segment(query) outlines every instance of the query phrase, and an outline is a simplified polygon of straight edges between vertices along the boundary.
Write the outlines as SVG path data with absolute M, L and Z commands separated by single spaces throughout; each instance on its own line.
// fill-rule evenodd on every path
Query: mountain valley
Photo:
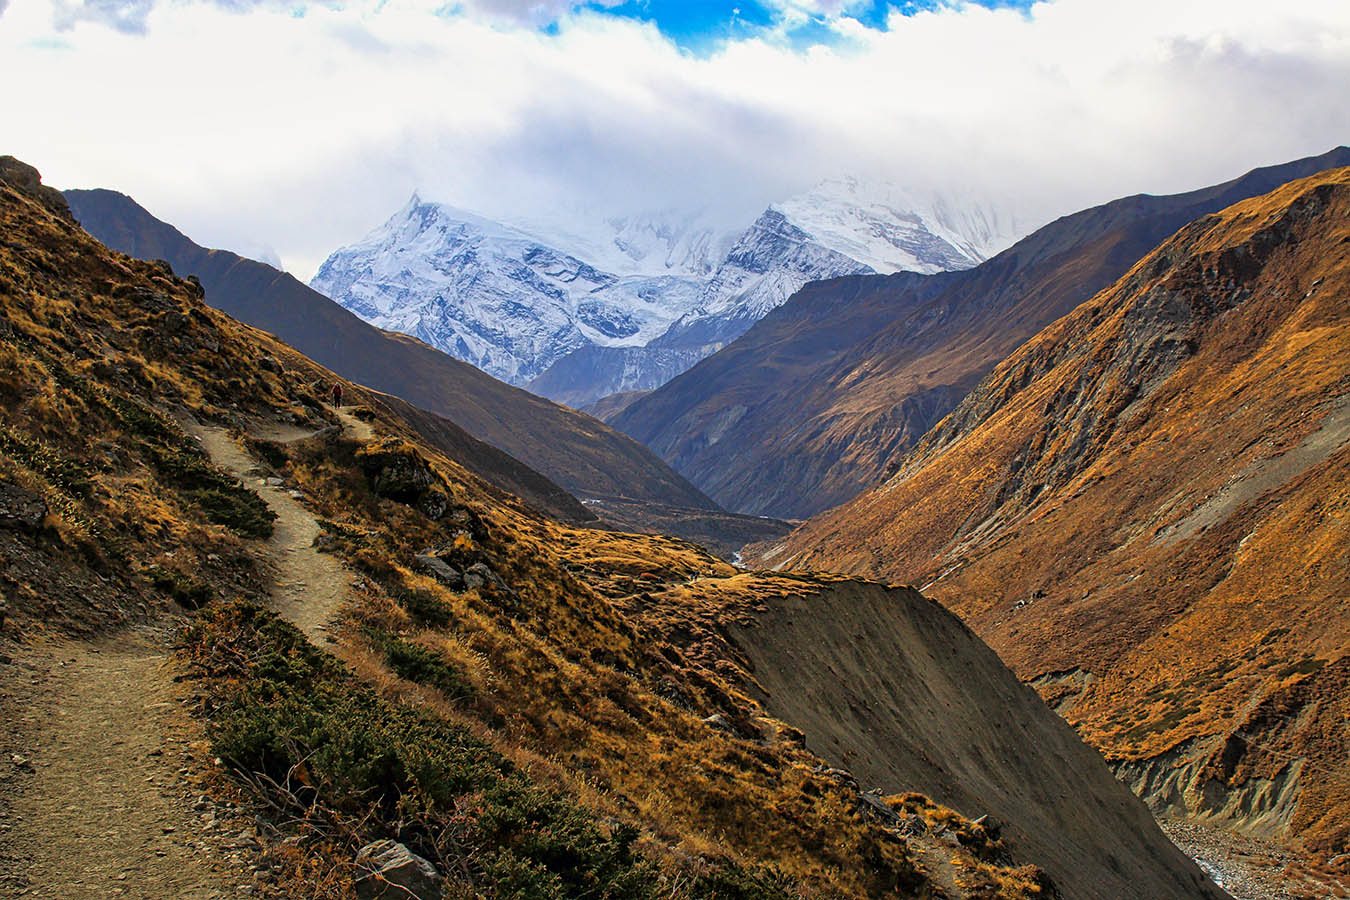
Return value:
M 11 710 L 30 681 L 71 686 L 34 696 L 24 718 L 3 717 L 11 764 L 0 787 L 0 879 L 30 896 L 103 897 L 107 883 L 38 882 L 114 840 L 127 854 L 118 884 L 156 900 L 231 884 L 241 896 L 387 896 L 390 883 L 416 897 L 790 900 L 797 897 L 1094 898 L 1227 896 L 1161 834 L 1138 799 L 957 617 L 914 591 L 845 577 L 742 572 L 683 540 L 596 529 L 546 516 L 455 460 L 465 449 L 482 475 L 532 491 L 564 513 L 576 510 L 513 459 L 467 443 L 443 421 L 332 373 L 272 336 L 206 305 L 200 283 L 101 246 L 72 220 L 61 196 L 40 189 L 34 171 L 11 161 L 0 175 L 0 491 L 6 613 L 0 625 L 0 700 Z M 152 789 L 122 791 L 114 811 L 98 791 L 72 791 L 62 813 L 87 829 L 8 811 L 40 809 L 54 773 L 91 771 L 123 758 Z M 125 741 L 116 728 L 165 714 L 186 716 L 180 754 Z M 111 682 L 96 659 L 130 628 L 150 649 L 115 645 L 136 660 L 125 684 Z M 339 380 L 347 407 L 334 410 L 319 394 Z M 908 748 L 894 767 L 880 761 L 897 738 Z M 192 781 L 186 797 L 158 787 Z M 183 868 L 183 845 L 204 868 Z
M 844 277 L 812 282 L 729 345 L 609 419 L 612 425 L 643 443 L 729 511 L 791 519 L 810 516 L 841 504 L 882 481 L 908 450 L 1017 346 L 1121 276 L 1141 257 L 1186 223 L 1296 178 L 1350 162 L 1350 149 L 1340 148 L 1323 155 L 1257 170 L 1225 184 L 1180 195 L 1129 197 L 1061 218 L 972 270 L 928 275 L 909 273 Z
M 643 504 L 659 505 L 662 529 L 731 546 L 767 537 L 763 520 L 746 530 L 745 520 L 730 516 L 641 445 L 593 419 L 506 384 L 415 339 L 374 328 L 290 276 L 261 263 L 225 251 L 204 249 L 121 193 L 105 190 L 70 190 L 64 195 L 83 227 L 115 249 L 146 260 L 163 259 L 180 272 L 193 274 L 204 287 L 209 303 L 235 317 L 274 334 L 340 374 L 401 399 L 419 408 L 449 419 L 469 436 L 497 448 L 582 500 L 608 500 L 624 506 L 626 527 L 653 527 L 640 519 Z M 534 500 L 538 494 L 524 491 L 519 481 L 497 482 L 507 489 Z M 583 509 L 579 514 L 587 520 L 594 516 Z M 773 530 L 786 534 L 786 525 Z

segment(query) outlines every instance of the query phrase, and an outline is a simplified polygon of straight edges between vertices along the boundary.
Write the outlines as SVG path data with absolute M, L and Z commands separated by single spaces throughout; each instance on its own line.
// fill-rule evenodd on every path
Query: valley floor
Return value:
M 1329 874 L 1306 869 L 1296 855 L 1272 843 L 1254 837 L 1239 835 L 1202 824 L 1161 817 L 1159 824 L 1174 843 L 1199 863 L 1204 870 L 1236 900 L 1347 900 L 1350 896 L 1350 883 Z

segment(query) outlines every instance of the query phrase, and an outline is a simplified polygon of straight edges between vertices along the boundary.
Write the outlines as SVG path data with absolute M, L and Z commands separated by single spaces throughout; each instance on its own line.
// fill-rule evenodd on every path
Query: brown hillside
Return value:
M 811 283 L 736 341 L 615 416 L 611 423 L 656 451 L 677 470 L 729 510 L 791 519 L 808 517 L 846 501 L 885 478 L 891 466 L 986 375 L 1024 341 L 1119 278 L 1146 253 L 1186 223 L 1297 178 L 1350 162 L 1350 149 L 1342 148 L 1322 156 L 1258 170 L 1228 183 L 1184 194 L 1125 198 L 1054 221 L 975 269 L 955 273 L 851 277 Z
M 634 402 L 651 392 L 647 390 L 633 390 L 608 395 L 581 407 L 582 411 L 607 423 Z
M 1001 365 L 907 457 L 895 476 L 852 502 L 806 523 L 784 543 L 761 548 L 756 560 L 768 566 L 842 570 L 916 583 L 963 617 L 1158 806 L 1281 837 L 1324 857 L 1343 851 L 1350 836 L 1350 690 L 1350 605 L 1350 218 L 1350 169 L 1340 169 L 1284 186 L 1185 227 L 1113 285 L 1036 337 Z
M 109 731 L 153 714 L 137 704 L 189 684 L 203 741 L 198 753 L 158 753 L 139 735 L 134 760 L 148 775 L 229 794 L 244 812 L 218 861 L 257 897 L 352 898 L 355 849 L 374 839 L 398 840 L 436 865 L 448 896 L 516 900 L 589 896 L 643 900 L 837 900 L 892 897 L 1028 898 L 1054 895 L 1042 867 L 1063 873 L 1069 897 L 1136 897 L 1132 884 L 1164 897 L 1222 897 L 1162 835 L 1125 815 L 1114 858 L 1094 854 L 1132 800 L 1089 751 L 1031 744 L 1013 754 L 1008 736 L 986 735 L 982 758 L 942 733 L 951 720 L 1004 722 L 1009 696 L 1023 690 L 954 617 L 907 594 L 897 605 L 884 587 L 828 579 L 744 575 L 682 541 L 572 527 L 542 518 L 438 450 L 377 396 L 347 385 L 371 416 L 337 418 L 309 386 L 336 377 L 275 339 L 204 305 L 197 288 L 156 265 L 115 254 L 6 184 L 0 184 L 0 489 L 0 554 L 7 604 L 0 669 L 0 726 L 9 740 L 25 679 L 7 661 L 56 672 L 77 658 L 80 692 L 48 692 L 15 734 L 36 745 L 30 771 L 6 770 L 0 808 L 52 809 L 53 772 L 102 773 L 104 750 L 126 743 Z M 1103 815 L 1065 818 L 1034 782 L 998 827 L 918 794 L 866 796 L 846 773 L 830 770 L 757 691 L 798 666 L 773 640 L 776 626 L 808 621 L 839 643 L 852 632 L 834 614 L 844 603 L 874 607 L 883 635 L 916 634 L 889 681 L 922 693 L 926 684 L 962 686 L 913 726 L 914 752 L 948 769 L 957 790 L 968 772 L 1009 785 L 1075 774 L 1075 804 Z M 31 815 L 0 828 L 0 879 L 23 884 L 30 855 L 60 873 L 115 838 L 129 873 L 188 875 L 154 853 L 185 821 L 160 826 L 164 796 L 127 790 L 116 811 L 93 789 L 59 794 L 79 829 Z M 139 655 L 132 689 L 92 662 L 102 648 L 60 643 L 53 634 L 107 633 L 125 623 L 185 624 L 175 664 Z M 1046 708 L 1026 706 L 1035 734 L 1061 727 Z M 49 896 L 99 896 L 64 882 L 34 885 Z M 140 880 L 131 885 L 150 900 L 181 896 Z M 904 770 L 883 785 L 888 791 L 921 788 Z M 53 729 L 63 734 L 59 762 L 43 747 Z
M 208 302 L 239 320 L 271 332 L 316 361 L 347 378 L 397 396 L 417 406 L 446 417 L 477 438 L 498 447 L 578 496 L 625 498 L 712 511 L 718 507 L 643 446 L 590 417 L 504 383 L 413 338 L 375 328 L 284 272 L 226 251 L 204 249 L 124 195 L 108 190 L 72 190 L 64 193 L 78 219 L 88 231 L 114 249 L 142 259 L 166 259 L 179 274 L 196 274 L 206 289 Z

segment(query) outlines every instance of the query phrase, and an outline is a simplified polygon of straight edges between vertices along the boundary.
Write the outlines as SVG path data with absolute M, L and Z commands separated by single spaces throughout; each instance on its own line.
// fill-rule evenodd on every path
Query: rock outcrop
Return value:
M 35 531 L 40 528 L 48 513 L 48 505 L 43 497 L 9 482 L 0 481 L 0 529 Z
M 356 857 L 356 865 L 361 874 L 356 883 L 357 900 L 389 900 L 394 897 L 403 900 L 438 900 L 441 896 L 441 877 L 429 861 L 413 853 L 403 844 L 386 839 L 368 844 L 360 849 Z

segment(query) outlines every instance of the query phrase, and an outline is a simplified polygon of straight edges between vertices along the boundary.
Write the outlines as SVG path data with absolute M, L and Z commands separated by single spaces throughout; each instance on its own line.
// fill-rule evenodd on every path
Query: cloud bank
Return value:
M 730 222 L 752 218 L 763 206 L 840 172 L 886 178 L 908 186 L 972 190 L 1042 220 L 1129 193 L 1182 191 L 1235 176 L 1252 167 L 1321 152 L 1350 139 L 1350 5 L 1340 0 L 1134 0 L 1049 0 L 1022 11 L 947 4 L 908 17 L 893 12 L 884 30 L 864 27 L 835 2 L 782 2 L 780 9 L 823 17 L 827 44 L 804 48 L 771 29 L 697 56 L 682 50 L 651 25 L 558 1 L 479 0 L 449 6 L 424 0 L 357 0 L 337 6 L 276 1 L 125 0 L 13 0 L 0 31 L 0 75 L 31 88 L 11 95 L 0 128 L 0 150 L 26 159 L 57 187 L 111 187 L 128 193 L 200 242 L 224 247 L 273 246 L 291 269 L 306 278 L 329 251 L 374 227 L 413 192 L 499 217 L 580 208 L 592 214 L 697 206 Z

